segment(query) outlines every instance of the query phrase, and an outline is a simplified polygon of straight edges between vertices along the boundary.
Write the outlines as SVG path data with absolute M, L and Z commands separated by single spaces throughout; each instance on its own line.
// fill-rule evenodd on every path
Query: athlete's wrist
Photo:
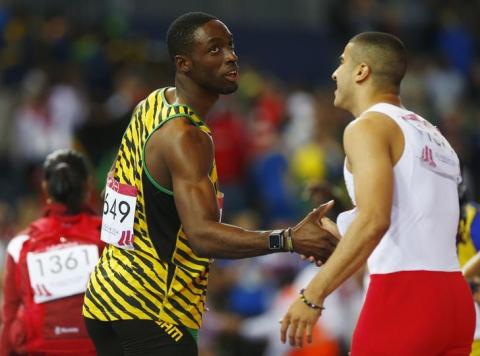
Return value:
M 303 288 L 303 293 L 302 293 L 307 300 L 312 303 L 319 306 L 323 306 L 324 301 L 326 297 L 323 293 L 316 289 L 310 286 L 304 289 Z

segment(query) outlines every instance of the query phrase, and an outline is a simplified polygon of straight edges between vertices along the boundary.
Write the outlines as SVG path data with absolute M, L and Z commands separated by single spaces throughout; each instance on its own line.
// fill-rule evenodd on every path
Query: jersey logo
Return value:
M 423 149 L 422 154 L 422 161 L 432 167 L 436 167 L 437 166 L 433 158 L 432 149 L 430 148 L 426 145 Z

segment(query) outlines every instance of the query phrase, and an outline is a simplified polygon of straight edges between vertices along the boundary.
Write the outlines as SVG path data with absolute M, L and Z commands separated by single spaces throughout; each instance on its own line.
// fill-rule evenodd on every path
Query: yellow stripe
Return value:
M 101 319 L 103 318 L 103 314 L 99 312 L 99 311 L 96 306 L 92 306 L 92 302 L 88 299 L 85 299 L 84 301 L 84 305 L 82 309 L 82 315 L 89 317 L 93 319 Z M 88 312 L 85 307 L 86 305 L 89 309 L 89 311 Z
M 161 110 L 161 117 L 162 121 L 166 119 L 167 118 L 168 108 L 169 108 L 168 105 L 163 105 L 162 109 Z M 152 129 L 154 129 L 150 127 L 150 131 Z
M 107 290 L 108 290 L 109 294 L 113 296 L 113 298 L 127 310 L 128 310 L 128 304 L 122 303 L 121 300 L 123 300 L 113 289 L 110 285 L 111 284 L 106 281 L 101 274 L 93 274 L 92 279 L 93 285 L 97 284 L 98 286 L 101 285 Z M 116 305 L 112 303 L 108 303 L 110 309 L 114 310 L 116 314 L 117 314 L 122 318 L 129 318 L 128 314 L 125 313 L 124 309 L 119 309 Z M 103 294 L 101 287 L 95 288 L 98 294 Z M 104 311 L 108 314 L 108 309 Z M 112 280 L 108 281 L 112 283 Z M 99 304 L 104 304 L 103 302 Z
M 146 290 L 142 284 L 140 284 L 136 277 L 132 276 L 128 271 L 124 271 L 123 276 L 129 284 L 125 285 L 115 278 L 109 278 L 110 286 L 115 285 L 124 294 L 127 299 L 122 299 L 123 297 L 114 291 L 112 286 L 109 291 L 117 296 L 116 300 L 120 302 L 121 299 L 122 303 L 122 307 L 127 311 L 133 314 L 137 314 L 137 309 L 129 303 L 128 299 L 134 299 L 144 307 L 144 309 L 153 314 L 156 314 L 156 312 L 148 307 L 147 306 L 144 301 L 137 297 L 136 298 L 136 294 L 142 294 L 145 298 L 150 300 L 155 305 L 159 298 L 149 298 L 145 293 L 152 294 L 147 290 Z M 105 279 L 102 279 L 105 286 Z M 115 263 L 115 260 L 111 261 Z M 145 285 L 149 284 L 145 282 Z M 144 293 L 139 293 L 141 292 L 146 292 Z

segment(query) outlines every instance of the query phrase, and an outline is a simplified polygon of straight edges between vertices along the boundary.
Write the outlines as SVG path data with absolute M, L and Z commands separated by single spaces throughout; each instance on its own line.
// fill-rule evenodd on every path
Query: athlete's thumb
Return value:
M 321 224 L 321 220 L 328 212 L 334 205 L 334 200 L 331 200 L 321 205 L 316 209 L 314 211 L 312 215 L 312 219 L 313 219 L 319 223 Z

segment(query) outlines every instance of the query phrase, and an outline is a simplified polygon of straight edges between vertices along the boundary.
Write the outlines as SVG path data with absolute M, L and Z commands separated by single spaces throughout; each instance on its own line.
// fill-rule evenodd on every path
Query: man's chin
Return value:
M 231 94 L 238 90 L 238 85 L 237 83 L 233 83 L 229 85 L 224 87 L 220 90 L 220 94 L 225 95 Z
M 337 95 L 335 93 L 334 102 L 333 100 L 333 105 L 337 108 L 341 108 L 340 103 L 340 101 Z

